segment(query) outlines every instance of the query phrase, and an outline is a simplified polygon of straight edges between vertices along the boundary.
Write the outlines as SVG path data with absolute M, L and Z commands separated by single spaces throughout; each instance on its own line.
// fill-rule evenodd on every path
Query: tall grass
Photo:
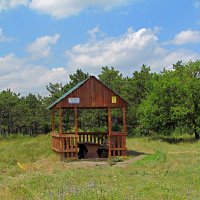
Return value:
M 139 152 L 143 154 L 142 158 L 131 162 L 123 167 L 119 167 L 118 165 L 89 167 L 87 168 L 81 165 L 75 168 L 70 162 L 66 163 L 60 162 L 56 155 L 52 153 L 50 148 L 51 140 L 50 135 L 32 138 L 28 137 L 19 137 L 0 140 L 0 199 L 25 199 L 56 199 L 72 199 L 76 200 L 81 199 L 91 200 L 96 199 L 162 199 L 200 199 L 200 142 L 193 143 L 181 141 L 175 144 L 171 144 L 167 141 L 153 140 L 146 138 L 128 138 L 127 143 L 128 149 L 136 153 L 132 155 L 140 155 Z

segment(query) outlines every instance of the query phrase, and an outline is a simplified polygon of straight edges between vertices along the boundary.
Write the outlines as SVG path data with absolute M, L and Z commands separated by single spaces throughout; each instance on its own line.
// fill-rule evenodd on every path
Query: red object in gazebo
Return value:
M 78 159 L 78 153 L 80 145 L 84 144 L 87 150 L 85 158 L 95 158 L 98 154 L 95 152 L 102 146 L 107 147 L 108 153 L 108 158 L 115 156 L 126 156 L 126 108 L 128 105 L 127 101 L 96 78 L 96 77 L 92 76 L 91 77 L 81 82 L 74 87 L 62 96 L 47 108 L 52 110 L 52 150 L 53 150 L 61 155 L 61 158 L 74 159 Z M 108 113 L 108 132 L 104 133 L 94 132 L 78 132 L 78 109 L 93 109 L 107 109 Z M 74 109 L 74 123 L 75 131 L 72 133 L 64 133 L 62 130 L 62 117 L 63 109 L 68 109 L 70 108 Z M 123 132 L 112 132 L 111 108 L 121 108 L 123 113 Z M 55 134 L 55 118 L 54 113 L 59 111 L 59 134 Z M 105 145 L 105 140 L 107 142 Z

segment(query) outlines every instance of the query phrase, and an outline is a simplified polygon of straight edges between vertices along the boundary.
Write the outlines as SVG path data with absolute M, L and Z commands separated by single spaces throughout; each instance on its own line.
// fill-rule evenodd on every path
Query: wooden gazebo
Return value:
M 48 109 L 52 109 L 52 150 L 60 154 L 61 158 L 73 159 L 77 159 L 80 152 L 81 148 L 85 147 L 85 155 L 81 158 L 96 158 L 101 156 L 96 152 L 101 150 L 102 148 L 107 149 L 107 158 L 118 156 L 126 156 L 126 108 L 128 105 L 127 101 L 96 78 L 97 77 L 92 76 L 91 77 L 81 82 L 71 89 L 66 93 L 49 106 Z M 78 125 L 78 109 L 107 109 L 107 118 L 108 132 L 80 132 Z M 69 133 L 63 132 L 62 121 L 63 123 L 63 109 L 74 109 L 74 131 Z M 112 122 L 111 109 L 114 108 L 121 108 L 123 115 L 123 128 L 121 132 L 116 132 L 112 131 Z M 59 114 L 59 129 L 58 133 L 55 133 L 55 114 L 57 111 Z

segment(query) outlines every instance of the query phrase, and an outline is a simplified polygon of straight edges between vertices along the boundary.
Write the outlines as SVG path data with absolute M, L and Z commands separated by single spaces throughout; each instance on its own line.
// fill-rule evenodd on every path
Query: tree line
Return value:
M 98 76 L 99 79 L 129 102 L 129 106 L 127 110 L 127 128 L 129 136 L 140 135 L 152 135 L 156 134 L 165 135 L 170 135 L 174 133 L 185 134 L 194 134 L 195 138 L 199 140 L 200 128 L 200 60 L 193 62 L 183 63 L 180 61 L 173 65 L 173 69 L 169 70 L 164 69 L 159 73 L 151 72 L 151 68 L 144 65 L 138 71 L 134 71 L 131 76 L 124 77 L 119 71 L 112 67 L 102 67 L 102 71 Z M 65 84 L 58 83 L 54 84 L 50 83 L 46 87 L 50 96 L 44 97 L 37 95 L 31 94 L 24 96 L 15 93 L 9 89 L 0 92 L 0 134 L 3 135 L 20 133 L 32 135 L 47 133 L 51 131 L 51 116 L 50 111 L 45 108 L 79 82 L 89 77 L 90 73 L 85 73 L 79 68 L 75 73 L 69 75 L 69 82 Z M 105 111 L 92 111 L 86 115 L 83 110 L 79 117 L 79 123 L 87 129 L 94 129 L 98 127 L 102 130 L 106 129 L 106 116 Z M 117 110 L 114 113 L 115 118 L 118 122 L 122 121 L 122 117 Z M 70 113 L 66 113 L 66 124 L 70 123 Z

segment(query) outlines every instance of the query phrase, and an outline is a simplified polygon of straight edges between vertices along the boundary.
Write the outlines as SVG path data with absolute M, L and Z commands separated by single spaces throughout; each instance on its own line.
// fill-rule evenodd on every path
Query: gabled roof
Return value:
M 83 83 L 87 81 L 90 77 L 80 82 L 72 88 L 69 90 L 54 102 L 50 105 L 46 108 L 49 109 L 51 108 L 63 99 L 70 94 L 75 90 L 80 87 Z
M 56 105 L 58 103 L 70 94 L 76 90 L 87 81 L 91 78 L 94 78 L 98 81 L 108 89 L 110 90 L 117 95 L 124 101 L 128 104 L 129 104 L 126 100 L 117 93 L 114 91 L 109 87 L 94 76 L 90 76 L 90 77 L 86 79 L 81 82 L 80 82 L 72 88 L 67 92 L 64 94 L 54 102 L 46 108 L 49 109 Z

